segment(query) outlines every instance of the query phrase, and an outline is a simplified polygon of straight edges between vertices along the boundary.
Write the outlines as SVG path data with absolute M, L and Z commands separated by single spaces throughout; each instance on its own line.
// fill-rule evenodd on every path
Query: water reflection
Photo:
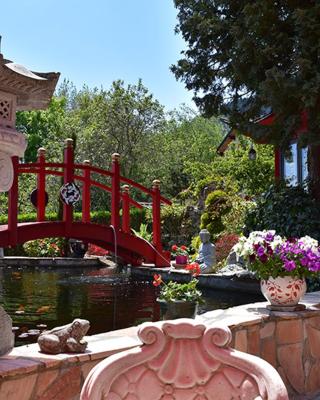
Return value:
M 15 345 L 24 344 L 28 341 L 35 341 L 29 337 L 17 338 L 23 333 L 42 325 L 49 327 L 66 324 L 78 317 L 88 319 L 92 325 L 88 334 L 94 334 L 127 327 L 139 324 L 145 321 L 155 321 L 159 319 L 159 307 L 156 301 L 157 291 L 150 282 L 136 281 L 126 275 L 107 268 L 63 268 L 55 269 L 47 267 L 29 268 L 0 268 L 0 302 L 13 319 L 13 325 L 19 328 L 16 332 L 17 340 Z M 205 290 L 204 295 L 205 303 L 201 308 L 201 312 L 218 308 L 225 308 L 235 305 L 259 300 L 258 296 L 253 295 Z

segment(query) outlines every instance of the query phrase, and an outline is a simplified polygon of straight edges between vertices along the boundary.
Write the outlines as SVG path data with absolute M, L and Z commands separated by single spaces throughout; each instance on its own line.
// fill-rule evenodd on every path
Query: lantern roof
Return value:
M 0 52 L 0 91 L 15 95 L 17 99 L 16 110 L 26 110 L 43 109 L 47 108 L 53 94 L 60 75 L 60 73 L 51 72 L 47 73 L 31 71 L 25 67 L 4 58 Z

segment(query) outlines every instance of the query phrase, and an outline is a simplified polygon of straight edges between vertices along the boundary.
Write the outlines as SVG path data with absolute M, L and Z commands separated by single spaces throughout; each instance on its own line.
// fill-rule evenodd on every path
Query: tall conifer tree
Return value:
M 311 188 L 315 197 L 320 201 L 320 2 L 312 0 L 174 0 L 178 13 L 178 24 L 175 31 L 181 33 L 189 48 L 182 52 L 182 58 L 171 68 L 176 77 L 184 82 L 187 88 L 195 93 L 194 100 L 206 116 L 221 114 L 228 116 L 231 126 L 258 141 L 262 138 L 283 148 L 287 148 L 293 133 L 301 124 L 302 114 L 306 113 L 308 120 L 308 133 L 299 136 L 300 145 L 310 145 L 309 160 Z M 253 122 L 268 110 L 272 110 L 276 118 L 272 126 L 262 127 Z

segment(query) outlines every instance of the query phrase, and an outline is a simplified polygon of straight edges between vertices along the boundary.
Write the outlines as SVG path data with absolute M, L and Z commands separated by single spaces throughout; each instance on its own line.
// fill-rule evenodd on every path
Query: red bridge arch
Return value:
M 0 225 L 0 247 L 16 246 L 31 240 L 49 237 L 62 237 L 79 239 L 95 244 L 108 250 L 115 251 L 127 262 L 136 265 L 143 261 L 160 266 L 170 266 L 170 254 L 163 251 L 161 237 L 161 226 L 160 215 L 161 203 L 171 205 L 170 201 L 160 195 L 160 181 L 154 180 L 151 190 L 127 178 L 120 175 L 119 154 L 112 154 L 112 163 L 110 171 L 93 166 L 87 160 L 82 164 L 74 164 L 74 152 L 72 139 L 66 139 L 64 153 L 64 159 L 62 163 L 51 163 L 46 161 L 45 154 L 45 149 L 39 149 L 37 162 L 20 164 L 18 157 L 12 157 L 14 169 L 14 181 L 8 195 L 8 225 Z M 46 175 L 62 176 L 65 183 L 82 182 L 82 222 L 73 221 L 73 205 L 63 204 L 63 221 L 46 221 Z M 130 224 L 130 207 L 144 208 L 130 196 L 129 190 L 130 186 L 140 190 L 150 196 L 152 200 L 152 214 L 153 220 L 152 224 L 153 240 L 152 244 L 132 234 Z M 18 223 L 18 177 L 24 173 L 33 173 L 37 175 L 37 221 L 29 223 Z M 111 225 L 96 224 L 90 221 L 91 199 L 91 189 L 94 186 L 111 193 Z M 92 178 L 92 172 L 111 179 L 111 186 L 97 181 Z M 122 219 L 120 215 L 120 208 L 122 208 Z M 121 183 L 125 184 L 121 190 Z

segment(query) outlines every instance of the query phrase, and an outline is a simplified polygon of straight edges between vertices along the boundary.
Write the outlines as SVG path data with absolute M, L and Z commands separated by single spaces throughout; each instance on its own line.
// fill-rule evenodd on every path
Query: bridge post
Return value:
M 152 206 L 153 228 L 153 243 L 155 247 L 160 253 L 162 252 L 161 229 L 161 212 L 160 189 L 160 181 L 158 180 L 154 180 L 152 184 Z
M 89 168 L 85 168 L 83 173 L 84 179 L 83 187 L 82 200 L 82 222 L 87 223 L 89 223 L 91 218 L 90 215 L 91 202 L 90 187 L 91 172 Z M 83 164 L 87 166 L 90 166 L 90 161 L 88 160 L 84 160 Z
M 119 214 L 120 208 L 120 164 L 119 162 L 120 156 L 117 152 L 112 155 L 112 166 L 111 170 L 112 174 L 112 182 L 111 205 L 111 224 L 115 229 L 119 229 L 120 225 L 120 212 Z
M 69 138 L 65 140 L 64 155 L 64 162 L 65 166 L 64 171 L 64 184 L 68 183 L 72 183 L 74 180 L 74 157 L 73 140 Z M 68 237 L 72 222 L 73 222 L 73 206 L 65 204 L 63 206 L 63 221 L 65 222 L 66 232 L 66 237 Z
M 45 196 L 45 183 L 46 179 L 45 174 L 45 156 L 46 150 L 43 148 L 39 148 L 38 151 L 38 156 L 37 161 L 40 165 L 39 166 L 39 171 L 37 175 L 37 221 L 44 221 L 45 219 L 45 209 L 46 205 Z
M 130 233 L 130 198 L 129 193 L 130 189 L 129 185 L 125 185 L 121 188 L 123 189 L 122 194 L 122 228 L 123 232 L 128 233 Z
M 12 247 L 17 245 L 17 227 L 18 205 L 18 168 L 19 160 L 18 156 L 13 156 L 12 159 L 13 169 L 14 173 L 13 182 L 8 194 L 8 225 L 9 243 Z

